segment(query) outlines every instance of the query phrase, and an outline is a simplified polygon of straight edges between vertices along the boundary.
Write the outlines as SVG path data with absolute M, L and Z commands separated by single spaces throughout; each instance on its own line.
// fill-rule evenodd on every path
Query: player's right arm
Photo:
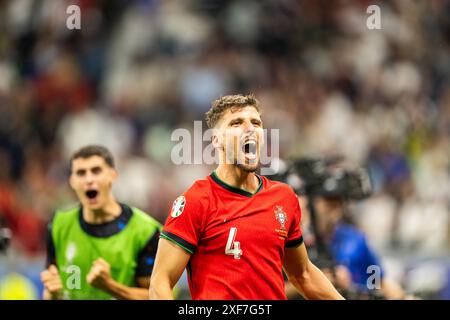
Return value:
M 41 280 L 44 286 L 43 298 L 46 300 L 56 300 L 61 299 L 61 294 L 63 287 L 61 279 L 58 270 L 56 266 L 52 264 L 45 270 L 41 274 Z
M 205 213 L 209 202 L 206 181 L 197 181 L 186 193 L 175 200 L 162 231 L 159 242 L 152 274 L 150 281 L 149 295 L 150 299 L 173 299 L 173 288 L 181 276 L 188 263 L 191 256 L 195 251 L 201 234 L 203 229 Z
M 150 282 L 149 294 L 150 300 L 168 300 L 173 299 L 173 289 L 180 278 L 190 258 L 190 254 L 179 246 L 171 241 L 162 238 L 159 240 L 158 249 Z
M 56 264 L 56 255 L 55 248 L 52 236 L 52 223 L 50 222 L 47 229 L 47 240 L 46 238 L 47 246 L 47 254 L 46 269 L 40 274 L 41 280 L 44 286 L 43 297 L 46 300 L 52 300 L 61 299 L 61 293 L 63 288 L 62 281 L 59 274 Z

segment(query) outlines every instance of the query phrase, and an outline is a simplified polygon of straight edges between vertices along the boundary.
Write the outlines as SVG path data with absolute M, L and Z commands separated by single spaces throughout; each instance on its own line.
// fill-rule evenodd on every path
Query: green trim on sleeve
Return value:
M 189 247 L 193 246 L 186 242 L 182 239 L 170 233 L 166 232 L 161 232 L 160 234 L 160 238 L 162 238 L 172 242 L 176 244 L 190 254 L 193 254 L 194 252 L 195 247 L 191 249 L 187 247 Z M 181 243 L 184 242 L 186 243 Z

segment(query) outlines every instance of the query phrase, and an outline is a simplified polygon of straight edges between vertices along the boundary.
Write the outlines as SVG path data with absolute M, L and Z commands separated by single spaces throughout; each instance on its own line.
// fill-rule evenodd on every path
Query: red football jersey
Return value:
M 294 247 L 300 245 L 303 240 L 300 227 L 301 211 L 297 198 L 291 187 L 283 183 L 272 181 L 264 177 L 257 176 L 260 181 L 259 187 L 254 194 L 227 184 L 218 178 L 214 172 L 205 179 L 198 180 L 181 196 L 175 200 L 160 237 L 174 242 L 191 254 L 187 269 L 189 285 L 192 299 L 263 299 L 286 299 L 282 267 L 285 247 Z

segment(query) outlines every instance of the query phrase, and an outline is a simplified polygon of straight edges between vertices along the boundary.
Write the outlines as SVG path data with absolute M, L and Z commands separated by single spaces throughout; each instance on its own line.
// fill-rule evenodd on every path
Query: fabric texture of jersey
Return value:
M 63 299 L 109 299 L 113 298 L 107 293 L 91 286 L 86 282 L 86 277 L 94 261 L 101 257 L 111 265 L 111 277 L 118 282 L 128 286 L 136 286 L 135 278 L 140 253 L 152 237 L 160 232 L 161 224 L 137 208 L 129 208 L 130 216 L 127 223 L 118 223 L 119 230 L 113 234 L 94 236 L 87 233 L 83 226 L 81 207 L 76 207 L 69 210 L 56 212 L 51 225 L 51 236 L 54 247 L 55 259 L 63 285 Z
M 184 194 L 176 199 L 166 221 L 161 237 L 174 242 L 191 254 L 188 266 L 188 280 L 192 299 L 252 299 L 285 299 L 282 265 L 285 247 L 294 247 L 300 245 L 303 240 L 300 227 L 301 211 L 296 195 L 288 185 L 257 176 L 260 182 L 258 190 L 253 194 L 226 184 L 218 178 L 217 174 L 213 173 L 205 179 L 196 181 Z

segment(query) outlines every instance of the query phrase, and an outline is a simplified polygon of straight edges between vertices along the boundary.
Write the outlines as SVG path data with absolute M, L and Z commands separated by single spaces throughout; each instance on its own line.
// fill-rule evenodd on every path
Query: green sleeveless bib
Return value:
M 109 237 L 94 237 L 88 234 L 81 228 L 79 220 L 80 208 L 77 207 L 69 210 L 56 212 L 52 225 L 52 234 L 58 268 L 63 284 L 63 299 L 112 299 L 113 297 L 107 293 L 88 284 L 86 278 L 94 261 L 101 257 L 111 265 L 111 277 L 118 282 L 128 286 L 136 286 L 135 277 L 135 271 L 139 254 L 154 233 L 161 230 L 161 224 L 137 208 L 132 208 L 132 217 L 121 231 Z

